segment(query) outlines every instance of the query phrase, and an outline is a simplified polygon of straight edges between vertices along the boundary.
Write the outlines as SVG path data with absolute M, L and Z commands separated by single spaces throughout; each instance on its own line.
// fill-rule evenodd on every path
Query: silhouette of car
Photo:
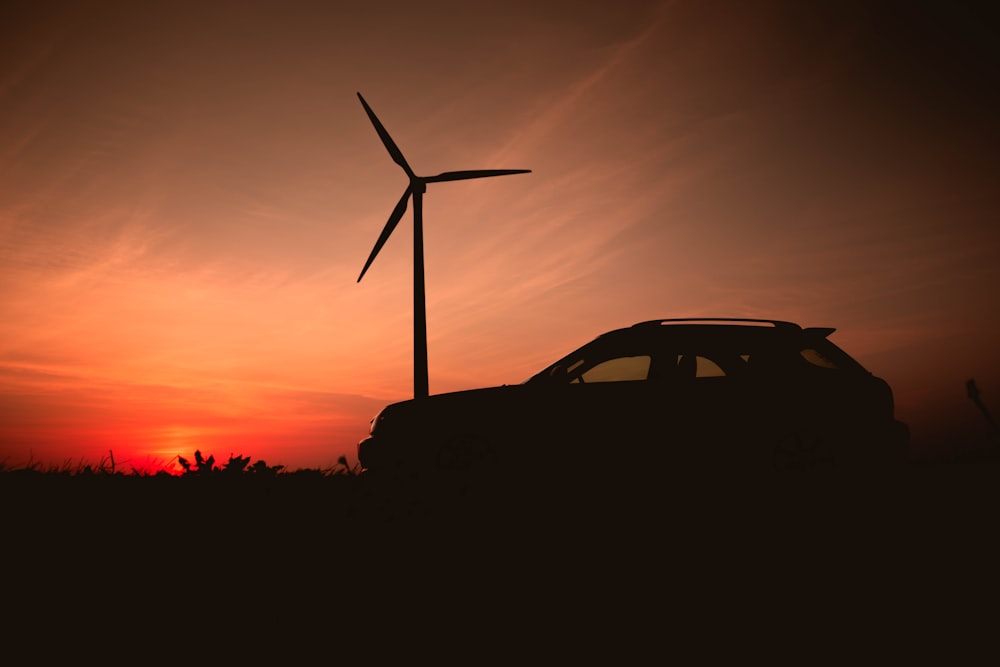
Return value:
M 491 468 L 513 470 L 529 467 L 558 470 L 567 465 L 678 466 L 682 465 L 791 467 L 896 465 L 908 460 L 909 428 L 895 418 L 892 388 L 828 339 L 834 328 L 803 328 L 791 322 L 754 319 L 655 319 L 605 333 L 544 368 L 520 384 L 446 393 L 389 404 L 371 420 L 370 434 L 358 444 L 358 458 L 363 470 L 416 469 L 448 471 Z

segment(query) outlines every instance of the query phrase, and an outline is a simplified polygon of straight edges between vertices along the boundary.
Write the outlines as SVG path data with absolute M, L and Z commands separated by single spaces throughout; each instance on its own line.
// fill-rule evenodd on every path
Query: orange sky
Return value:
M 1000 413 L 998 166 L 996 18 L 959 5 L 916 11 L 911 3 L 776 3 L 706 2 L 139 3 L 95 1 L 42 11 L 32 3 L 4 3 L 0 25 L 0 463 L 97 461 L 111 449 L 121 466 L 190 455 L 196 447 L 223 460 L 231 453 L 295 467 L 326 467 L 353 451 L 375 409 L 412 395 L 412 216 L 408 213 L 361 283 L 355 279 L 407 180 L 384 150 L 355 94 L 360 90 L 419 174 L 482 168 L 531 168 L 532 174 L 430 185 L 424 201 L 430 392 L 515 383 L 603 331 L 658 317 L 748 315 L 838 328 L 831 338 L 895 388 L 899 416 L 914 428 L 915 447 L 937 446 L 940 428 L 981 437 L 987 424 L 965 395 L 965 380 L 975 376 L 987 404 Z

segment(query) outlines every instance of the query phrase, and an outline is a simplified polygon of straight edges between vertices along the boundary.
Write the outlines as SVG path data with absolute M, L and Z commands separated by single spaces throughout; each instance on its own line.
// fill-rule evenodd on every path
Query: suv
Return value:
M 366 472 L 402 468 L 446 471 L 481 469 L 539 469 L 557 472 L 584 462 L 590 466 L 757 466 L 785 468 L 898 464 L 908 460 L 909 429 L 895 418 L 892 389 L 828 339 L 834 328 L 803 328 L 791 322 L 754 319 L 713 318 L 652 320 L 608 332 L 559 359 L 520 384 L 447 393 L 389 404 L 371 420 L 370 435 L 358 444 L 358 459 Z

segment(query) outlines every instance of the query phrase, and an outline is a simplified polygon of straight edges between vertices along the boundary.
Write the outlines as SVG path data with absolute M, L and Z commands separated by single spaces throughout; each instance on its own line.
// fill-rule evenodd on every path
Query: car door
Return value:
M 649 411 L 659 403 L 651 396 L 657 389 L 648 380 L 654 357 L 653 351 L 647 346 L 630 342 L 600 341 L 580 349 L 557 365 L 543 388 L 547 416 L 536 434 L 542 434 L 549 447 L 557 447 L 561 457 L 614 460 L 619 462 L 624 447 L 640 435 L 649 422 Z

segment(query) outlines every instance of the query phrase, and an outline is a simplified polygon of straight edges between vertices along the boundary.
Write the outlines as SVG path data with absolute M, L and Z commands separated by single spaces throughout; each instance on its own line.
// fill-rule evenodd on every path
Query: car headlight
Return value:
M 372 435 L 374 434 L 376 429 L 381 422 L 385 420 L 386 408 L 384 407 L 378 412 L 373 416 L 370 422 L 369 434 Z

